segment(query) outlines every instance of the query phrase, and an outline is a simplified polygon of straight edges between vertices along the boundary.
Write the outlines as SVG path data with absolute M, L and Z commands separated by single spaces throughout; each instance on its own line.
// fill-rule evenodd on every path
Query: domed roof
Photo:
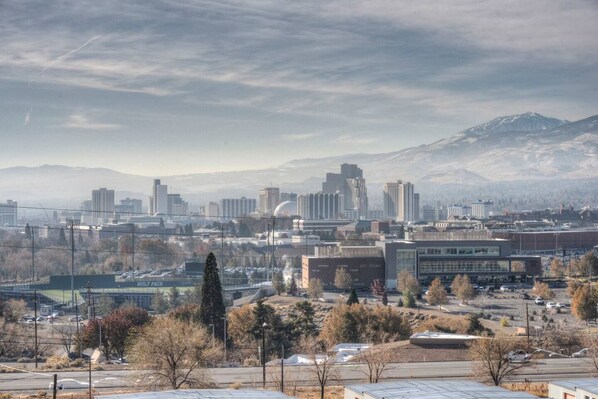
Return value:
M 274 212 L 274 216 L 289 216 L 296 215 L 297 213 L 297 205 L 296 201 L 284 201 L 277 206 Z

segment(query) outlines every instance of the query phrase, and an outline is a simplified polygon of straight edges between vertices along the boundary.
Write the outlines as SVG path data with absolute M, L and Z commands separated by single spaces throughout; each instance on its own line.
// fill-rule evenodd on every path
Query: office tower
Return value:
M 292 201 L 296 202 L 297 200 L 297 194 L 295 193 L 280 193 L 280 203 L 287 201 Z
M 103 224 L 106 220 L 110 220 L 113 218 L 115 209 L 114 198 L 114 190 L 109 190 L 105 188 L 100 188 L 100 189 L 92 191 L 92 224 Z
M 131 207 L 128 209 L 132 209 L 132 213 L 137 214 L 141 214 L 142 212 L 142 200 L 140 199 L 133 199 L 128 197 L 124 199 L 119 200 L 121 205 Z
M 359 218 L 367 217 L 368 203 L 366 182 L 363 176 L 363 171 L 356 164 L 341 164 L 341 173 L 326 173 L 326 181 L 322 183 L 322 194 L 332 194 L 339 193 L 342 197 L 342 212 L 354 215 L 357 214 Z
M 17 217 L 18 205 L 16 201 L 9 200 L 4 204 L 0 204 L 0 226 L 17 226 Z
M 300 216 L 304 219 L 325 219 L 323 220 L 338 219 L 343 212 L 342 209 L 342 198 L 338 193 L 332 194 L 318 193 L 314 194 L 299 195 L 297 198 L 297 210 Z
M 167 194 L 167 214 L 170 216 L 186 216 L 188 213 L 188 203 L 182 199 L 180 194 Z
M 259 191 L 259 209 L 263 214 L 267 214 L 271 215 L 280 202 L 280 192 L 278 187 L 267 187 Z
M 251 212 L 255 211 L 257 202 L 256 199 L 251 199 L 243 197 L 242 198 L 230 199 L 222 199 L 220 204 L 221 216 L 228 219 L 244 216 L 249 216 Z
M 467 216 L 470 212 L 471 208 L 468 207 L 463 205 L 454 204 L 447 207 L 447 216 L 446 214 L 447 219 L 451 217 L 463 217 Z
M 485 201 L 479 200 L 471 204 L 471 216 L 482 219 L 487 219 L 493 207 L 493 202 L 488 200 Z
M 81 211 L 81 223 L 87 225 L 92 225 L 93 223 L 92 206 L 92 200 L 86 200 L 81 203 L 80 207 Z
M 214 202 L 209 202 L 209 203 L 205 210 L 205 217 L 208 219 L 216 219 L 220 217 L 220 207 L 218 203 Z
M 413 220 L 415 221 L 419 221 L 420 219 L 420 194 L 418 193 L 414 193 L 414 207 Z
M 167 189 L 167 185 L 161 185 L 160 179 L 154 179 L 152 190 L 152 195 L 150 198 L 150 202 L 149 213 L 153 215 L 157 213 L 164 214 L 168 214 L 168 204 Z
M 423 214 L 422 219 L 427 222 L 439 220 L 440 219 L 439 210 L 438 208 L 435 208 L 429 205 L 424 205 L 423 210 Z
M 398 221 L 411 221 L 416 220 L 415 215 L 415 200 L 414 185 L 409 182 L 404 183 L 400 180 L 396 182 L 390 182 L 385 184 L 383 190 L 384 213 L 387 218 L 395 219 Z M 417 207 L 419 212 L 419 194 Z

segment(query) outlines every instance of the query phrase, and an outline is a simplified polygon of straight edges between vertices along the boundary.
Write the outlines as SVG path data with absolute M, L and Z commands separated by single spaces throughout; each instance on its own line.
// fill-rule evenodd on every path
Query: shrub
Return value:
M 509 319 L 507 317 L 503 317 L 500 319 L 500 323 L 501 327 L 509 327 L 510 323 L 509 324 Z
M 510 315 L 509 318 L 512 322 L 514 319 L 514 315 Z
M 71 367 L 83 367 L 85 364 L 84 359 L 80 358 L 74 360 L 68 365 Z
M 236 381 L 234 382 L 230 385 L 231 390 L 232 389 L 233 389 L 237 390 L 241 388 L 242 384 L 240 381 Z
M 67 357 L 61 356 L 53 356 L 49 358 L 48 358 L 44 367 L 46 369 L 54 369 L 58 370 L 69 367 L 69 360 Z
M 534 316 L 538 314 L 537 313 L 535 309 L 532 313 Z
M 534 321 L 535 320 L 534 316 L 530 316 L 529 319 L 530 321 Z
M 542 321 L 544 322 L 548 322 L 548 317 L 544 314 L 542 317 Z
M 260 366 L 261 363 L 260 360 L 255 357 L 248 357 L 243 360 L 243 366 L 246 367 L 255 367 Z
M 401 299 L 399 299 L 397 305 L 397 307 L 403 307 L 404 305 L 403 300 Z

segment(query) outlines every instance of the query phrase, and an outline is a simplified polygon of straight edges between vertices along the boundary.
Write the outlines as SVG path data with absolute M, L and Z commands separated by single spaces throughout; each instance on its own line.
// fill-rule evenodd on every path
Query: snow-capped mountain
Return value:
M 518 132 L 544 131 L 553 129 L 568 123 L 568 121 L 543 116 L 532 112 L 528 112 L 523 114 L 499 117 L 493 120 L 465 130 L 459 134 L 465 136 L 478 136 L 486 134 L 517 131 Z

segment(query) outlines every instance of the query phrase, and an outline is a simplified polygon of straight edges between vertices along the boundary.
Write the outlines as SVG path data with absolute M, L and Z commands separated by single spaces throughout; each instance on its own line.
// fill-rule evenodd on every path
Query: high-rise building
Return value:
M 150 203 L 149 212 L 152 216 L 157 213 L 164 214 L 168 214 L 168 202 L 167 185 L 162 185 L 160 179 L 154 179 L 152 190 L 152 195 L 150 198 Z
M 363 171 L 356 164 L 341 164 L 341 173 L 326 173 L 326 181 L 322 183 L 322 194 L 332 194 L 339 193 L 342 197 L 342 213 L 350 215 L 358 215 L 358 218 L 366 218 L 368 209 L 368 199 L 367 194 L 366 181 L 363 177 Z
M 418 193 L 414 193 L 414 209 L 413 220 L 415 221 L 419 221 L 420 219 L 420 194 Z
M 92 200 L 86 200 L 81 203 L 80 207 L 81 211 L 81 223 L 87 225 L 92 225 L 93 223 L 92 206 Z
M 267 214 L 271 215 L 274 211 L 280 202 L 280 192 L 278 187 L 267 187 L 259 191 L 259 209 L 263 214 Z
M 439 209 L 433 207 L 429 205 L 424 205 L 423 210 L 423 214 L 422 219 L 427 222 L 439 220 L 440 216 L 439 215 Z
M 295 193 L 280 193 L 280 203 L 287 201 L 292 201 L 296 202 L 297 200 L 297 194 Z
M 398 221 L 410 221 L 417 220 L 415 213 L 415 200 L 414 185 L 409 182 L 403 183 L 400 179 L 399 181 L 386 183 L 383 189 L 383 199 L 385 216 L 388 218 L 395 219 Z M 419 200 L 417 206 L 419 214 Z
M 222 218 L 228 219 L 245 216 L 249 216 L 251 212 L 255 212 L 257 200 L 243 197 L 242 198 L 228 199 L 222 199 L 220 203 L 220 209 Z
M 167 214 L 170 216 L 186 216 L 188 213 L 188 203 L 182 199 L 180 194 L 167 194 Z
M 493 202 L 488 200 L 485 201 L 479 200 L 472 203 L 471 206 L 471 215 L 476 218 L 483 219 L 487 219 L 489 216 L 493 208 Z
M 220 207 L 218 203 L 214 202 L 209 202 L 205 210 L 205 217 L 208 219 L 216 219 L 220 217 Z
M 97 190 L 92 190 L 92 224 L 102 224 L 114 217 L 115 206 L 114 199 L 114 190 L 109 190 L 105 188 L 101 188 Z
M 119 200 L 121 205 L 131 207 L 128 209 L 132 209 L 133 214 L 141 214 L 142 212 L 142 200 L 140 199 L 136 199 L 127 197 L 127 198 Z
M 17 217 L 18 205 L 16 201 L 9 200 L 4 204 L 0 204 L 0 226 L 17 226 Z
M 318 219 L 329 220 L 338 219 L 343 213 L 341 205 L 341 196 L 338 194 L 331 194 L 317 193 L 315 194 L 298 195 L 297 200 L 297 210 L 300 216 L 304 219 L 313 220 Z
M 464 217 L 470 214 L 471 210 L 471 208 L 467 206 L 455 204 L 453 205 L 449 205 L 447 208 L 447 219 L 451 217 Z

